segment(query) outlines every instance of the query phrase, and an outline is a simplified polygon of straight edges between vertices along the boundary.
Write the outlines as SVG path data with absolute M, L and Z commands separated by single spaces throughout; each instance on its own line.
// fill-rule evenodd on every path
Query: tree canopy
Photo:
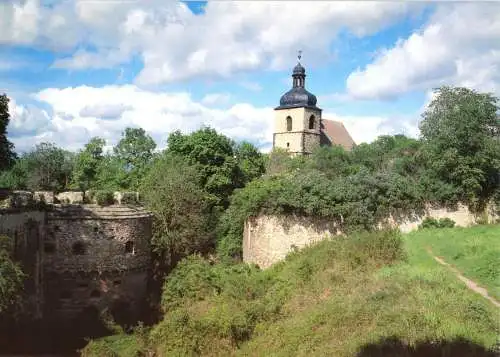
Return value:
M 16 157 L 14 150 L 14 146 L 7 138 L 7 128 L 10 121 L 10 115 L 8 106 L 9 99 L 4 93 L 0 97 L 0 172 L 9 168 L 14 164 Z
M 95 186 L 98 171 L 103 159 L 103 152 L 105 143 L 104 139 L 97 137 L 93 137 L 77 155 L 75 161 L 75 165 L 73 173 L 73 184 L 78 188 L 85 191 Z
M 497 114 L 499 110 L 498 99 L 490 94 L 482 93 L 466 88 L 457 88 L 443 87 L 435 90 L 435 96 L 422 116 L 420 128 L 424 146 L 425 161 L 429 174 L 456 187 L 458 199 L 480 204 L 492 194 L 499 184 L 500 160 L 500 140 L 499 142 L 500 127 Z
M 120 186 L 132 189 L 138 189 L 140 182 L 153 158 L 156 144 L 152 138 L 148 135 L 144 129 L 140 128 L 126 128 L 122 135 L 122 138 L 114 148 L 115 157 L 114 164 L 121 163 L 123 166 L 123 170 L 126 174 L 126 178 L 128 182 L 122 182 Z

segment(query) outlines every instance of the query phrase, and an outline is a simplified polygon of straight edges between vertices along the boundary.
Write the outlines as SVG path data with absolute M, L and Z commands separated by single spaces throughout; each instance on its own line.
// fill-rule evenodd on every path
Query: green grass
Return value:
M 487 289 L 489 294 L 500 301 L 500 225 L 482 225 L 469 228 L 439 229 L 418 231 L 407 235 L 408 244 L 412 245 L 429 247 L 435 255 L 441 257 L 448 263 L 454 266 L 465 276 Z
M 346 239 L 336 238 L 292 254 L 284 261 L 265 271 L 243 265 L 237 266 L 212 265 L 198 257 L 189 258 L 173 272 L 165 286 L 163 301 L 166 312 L 163 320 L 149 333 L 147 350 L 158 356 L 355 356 L 361 357 L 386 356 L 424 356 L 435 355 L 492 357 L 499 333 L 498 312 L 488 301 L 466 288 L 454 275 L 431 258 L 412 233 L 402 240 L 396 233 L 382 232 L 373 234 L 357 234 Z M 434 238 L 436 231 L 419 231 L 422 240 Z M 455 232 L 462 233 L 468 230 L 450 229 L 450 236 Z M 104 338 L 98 342 L 107 345 L 113 341 Z M 129 354 L 116 354 L 121 357 Z
M 141 352 L 145 347 L 141 336 L 121 333 L 119 334 L 91 341 L 82 352 L 81 357 L 137 357 L 141 356 Z

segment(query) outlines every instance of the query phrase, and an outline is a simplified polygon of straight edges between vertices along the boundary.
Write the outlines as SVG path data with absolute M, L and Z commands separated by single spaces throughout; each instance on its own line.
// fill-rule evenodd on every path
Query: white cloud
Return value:
M 41 102 L 39 106 L 21 106 L 13 100 L 10 102 L 12 117 L 9 127 L 9 137 L 15 144 L 18 151 L 28 150 L 36 144 L 45 141 L 51 141 L 64 148 L 71 150 L 79 150 L 91 137 L 100 136 L 107 140 L 108 145 L 115 145 L 126 127 L 142 127 L 152 136 L 160 147 L 164 147 L 169 133 L 176 130 L 188 133 L 198 129 L 203 125 L 211 127 L 237 141 L 248 140 L 267 152 L 271 148 L 274 119 L 273 108 L 257 107 L 247 103 L 235 104 L 224 110 L 207 107 L 203 103 L 194 101 L 188 93 L 172 93 L 147 91 L 132 85 L 97 87 L 84 86 L 60 89 L 48 88 L 35 94 L 34 98 Z M 408 118 L 396 118 L 352 116 L 339 116 L 332 111 L 326 110 L 324 118 L 342 121 L 357 143 L 373 141 L 378 135 L 402 133 L 412 136 L 416 136 L 416 122 Z M 49 109 L 41 109 L 42 104 Z
M 208 106 L 220 106 L 227 105 L 229 102 L 231 97 L 230 94 L 226 93 L 212 93 L 206 95 L 202 98 L 201 103 Z
M 325 111 L 323 117 L 327 119 L 334 120 L 342 122 L 355 142 L 359 144 L 364 142 L 369 143 L 376 139 L 379 135 L 390 135 L 403 134 L 407 136 L 416 138 L 419 134 L 418 125 L 419 116 L 413 117 L 394 117 L 372 116 L 348 116 L 335 114 L 333 111 Z
M 477 3 L 441 4 L 426 26 L 405 40 L 400 40 L 393 48 L 382 51 L 371 64 L 350 74 L 347 80 L 347 90 L 352 97 L 367 99 L 391 97 L 414 90 L 425 90 L 445 84 L 471 87 L 480 90 L 500 92 L 500 4 L 483 2 Z
M 309 64 L 323 62 L 332 57 L 329 46 L 340 30 L 347 29 L 359 36 L 371 34 L 401 18 L 418 5 L 392 2 L 290 2 L 236 1 L 208 2 L 202 15 L 194 15 L 184 3 L 172 0 L 128 1 L 55 1 L 52 7 L 41 5 L 38 0 L 27 0 L 23 3 L 8 2 L 0 4 L 0 43 L 15 44 L 24 43 L 59 51 L 63 54 L 74 52 L 68 57 L 59 58 L 53 66 L 73 69 L 96 68 L 108 68 L 128 61 L 136 55 L 143 59 L 144 67 L 136 79 L 139 84 L 155 84 L 203 76 L 227 77 L 236 72 L 264 68 L 281 69 L 290 65 L 298 48 L 303 49 Z
M 33 136 L 40 132 L 53 130 L 49 114 L 44 110 L 32 105 L 28 106 L 18 105 L 15 100 L 11 98 L 9 102 L 9 112 L 11 116 L 8 131 L 8 135 L 18 137 Z
M 37 93 L 32 97 L 51 109 L 47 111 L 33 106 L 19 106 L 14 100 L 10 102 L 12 118 L 9 128 L 9 134 L 16 146 L 17 150 L 26 150 L 43 141 L 52 141 L 64 148 L 76 150 L 82 147 L 93 136 L 103 137 L 111 145 L 115 144 L 119 139 L 123 130 L 127 127 L 142 127 L 153 137 L 160 147 L 164 147 L 169 133 L 177 129 L 187 133 L 197 130 L 203 125 L 207 125 L 238 141 L 247 140 L 259 146 L 269 146 L 272 139 L 273 108 L 257 108 L 249 104 L 241 103 L 232 106 L 225 110 L 210 108 L 200 102 L 196 102 L 186 93 L 167 93 L 142 90 L 133 85 L 93 87 L 84 86 L 60 89 L 48 88 Z

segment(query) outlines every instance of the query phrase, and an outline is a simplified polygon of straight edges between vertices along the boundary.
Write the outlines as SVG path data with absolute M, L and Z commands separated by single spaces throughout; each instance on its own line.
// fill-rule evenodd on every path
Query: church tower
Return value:
M 287 150 L 293 155 L 311 154 L 314 149 L 320 145 L 321 129 L 321 116 L 322 110 L 316 106 L 317 100 L 316 96 L 308 92 L 305 88 L 305 69 L 300 62 L 301 56 L 299 51 L 298 62 L 294 68 L 292 76 L 293 82 L 293 87 L 281 97 L 279 106 L 275 108 L 275 127 L 273 137 L 273 148 L 281 148 Z

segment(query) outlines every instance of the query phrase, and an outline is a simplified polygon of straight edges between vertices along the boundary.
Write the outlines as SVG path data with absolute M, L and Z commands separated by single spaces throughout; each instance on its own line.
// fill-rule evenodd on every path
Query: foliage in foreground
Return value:
M 403 249 L 401 237 L 396 232 L 357 233 L 348 238 L 324 241 L 314 246 L 289 255 L 286 260 L 264 271 L 245 265 L 214 264 L 198 256 L 193 256 L 181 262 L 165 283 L 163 296 L 164 320 L 152 329 L 147 340 L 147 347 L 143 350 L 159 356 L 291 356 L 354 356 L 369 345 L 393 338 L 405 345 L 415 346 L 423 341 L 438 345 L 438 341 L 448 346 L 461 337 L 470 345 L 490 349 L 494 346 L 498 332 L 494 307 L 477 295 L 469 291 L 447 270 L 436 263 L 419 244 L 407 244 L 407 254 Z M 118 337 L 99 339 L 101 346 L 112 347 Z M 124 340 L 131 341 L 129 335 L 121 335 Z M 433 235 L 426 230 L 417 234 Z M 131 355 L 116 353 L 121 357 Z

